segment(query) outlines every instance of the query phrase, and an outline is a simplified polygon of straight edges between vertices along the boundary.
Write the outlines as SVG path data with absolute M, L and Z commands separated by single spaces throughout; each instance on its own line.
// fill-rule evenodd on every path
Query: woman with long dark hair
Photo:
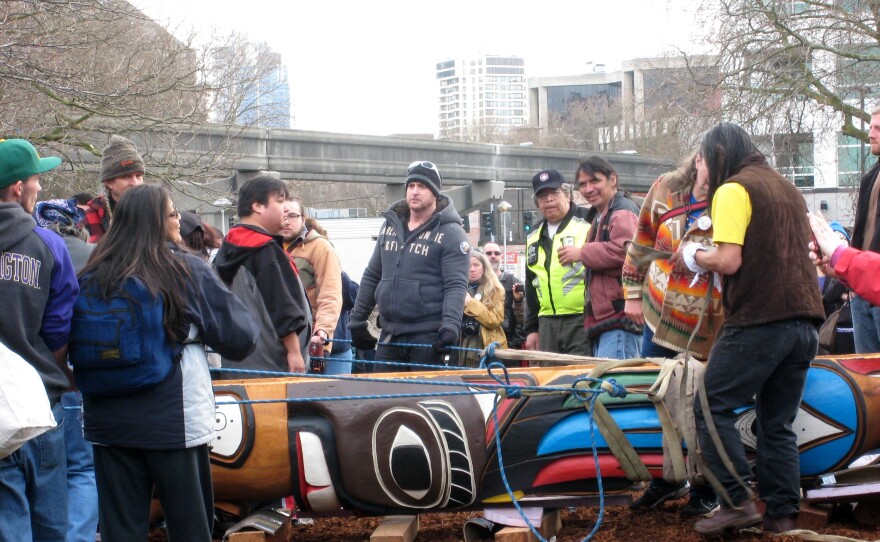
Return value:
M 172 360 L 170 372 L 159 382 L 122 395 L 84 394 L 84 436 L 95 444 L 95 462 L 102 540 L 113 542 L 146 539 L 154 486 L 163 505 L 169 540 L 209 542 L 212 538 L 213 498 L 208 445 L 213 440 L 215 410 L 212 385 L 202 343 L 232 359 L 241 359 L 253 349 L 258 333 L 244 306 L 226 289 L 204 260 L 180 250 L 172 240 L 179 239 L 179 213 L 175 210 L 168 192 L 160 186 L 142 185 L 128 189 L 117 204 L 112 227 L 99 242 L 80 277 L 81 291 L 97 300 L 118 296 L 124 285 L 135 279 L 155 300 L 161 297 L 165 340 L 178 353 Z M 84 342 L 75 314 L 71 342 L 72 352 L 76 352 L 75 336 Z M 79 360 L 72 355 L 75 372 Z

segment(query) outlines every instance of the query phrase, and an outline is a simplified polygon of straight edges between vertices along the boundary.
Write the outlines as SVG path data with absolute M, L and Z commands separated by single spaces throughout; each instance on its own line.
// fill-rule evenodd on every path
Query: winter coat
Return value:
M 448 330 L 458 335 L 462 318 L 467 281 L 470 248 L 461 225 L 461 220 L 450 199 L 442 194 L 438 197 L 436 211 L 425 223 L 412 231 L 404 231 L 410 212 L 404 199 L 395 203 L 383 214 L 386 220 L 381 229 L 370 261 L 362 277 L 356 303 L 351 315 L 352 325 L 359 325 L 367 320 L 373 307 L 378 305 L 382 332 L 391 336 Z
M 243 304 L 224 286 L 206 262 L 192 254 L 176 251 L 186 262 L 192 279 L 187 283 L 185 323 L 191 332 L 179 362 L 173 364 L 173 370 L 166 379 L 152 387 L 122 396 L 95 396 L 86 394 L 83 398 L 83 420 L 85 438 L 95 444 L 144 449 L 177 449 L 190 448 L 211 442 L 214 438 L 215 412 L 213 389 L 203 344 L 208 345 L 227 359 L 242 359 L 252 351 L 257 342 L 258 330 Z

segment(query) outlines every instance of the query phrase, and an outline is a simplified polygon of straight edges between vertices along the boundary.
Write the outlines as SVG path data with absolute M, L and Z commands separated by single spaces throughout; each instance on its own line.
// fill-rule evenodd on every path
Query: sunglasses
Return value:
M 485 251 L 485 254 L 491 256 L 497 256 L 501 255 L 501 252 L 499 251 Z
M 407 170 L 408 174 L 412 173 L 414 169 L 419 167 L 435 171 L 438 171 L 436 166 L 432 163 L 427 161 L 415 161 L 408 166 Z

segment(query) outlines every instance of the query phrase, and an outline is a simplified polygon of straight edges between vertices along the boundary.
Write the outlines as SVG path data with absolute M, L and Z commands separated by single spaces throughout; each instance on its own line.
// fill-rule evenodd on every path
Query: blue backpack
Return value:
M 140 280 L 130 276 L 109 299 L 102 299 L 96 287 L 89 288 L 88 276 L 80 279 L 82 290 L 74 305 L 69 346 L 69 356 L 78 388 L 85 394 L 102 395 L 120 395 L 144 389 L 166 380 L 182 351 L 182 345 L 173 343 L 167 339 L 163 323 L 163 301 L 161 296 L 153 297 Z

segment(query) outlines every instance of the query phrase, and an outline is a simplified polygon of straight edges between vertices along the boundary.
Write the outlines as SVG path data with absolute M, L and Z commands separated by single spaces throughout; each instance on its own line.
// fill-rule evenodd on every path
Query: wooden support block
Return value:
M 537 542 L 538 540 L 529 528 L 525 527 L 506 527 L 496 533 L 494 538 L 495 542 Z M 542 518 L 541 525 L 538 531 L 544 539 L 548 539 L 558 534 L 562 527 L 561 516 L 559 510 L 554 510 L 545 513 Z
M 853 516 L 860 524 L 871 526 L 876 526 L 880 525 L 880 501 L 863 501 L 856 504 L 853 510 Z
M 798 518 L 798 528 L 807 530 L 818 531 L 828 526 L 830 510 L 815 505 L 802 500 L 800 504 L 800 512 Z
M 290 518 L 285 515 L 278 514 L 274 512 L 270 514 L 274 524 L 269 524 L 268 519 L 264 519 L 265 523 L 263 531 L 258 526 L 246 527 L 250 530 L 243 530 L 229 534 L 224 540 L 227 542 L 288 542 L 292 531 Z
M 370 542 L 413 542 L 417 535 L 419 527 L 418 516 L 386 516 L 372 534 L 370 538 Z

